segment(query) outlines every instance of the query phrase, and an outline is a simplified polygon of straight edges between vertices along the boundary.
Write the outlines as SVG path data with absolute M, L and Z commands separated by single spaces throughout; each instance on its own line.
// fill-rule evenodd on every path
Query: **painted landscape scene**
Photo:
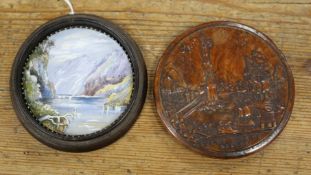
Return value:
M 131 98 L 133 86 L 133 75 L 132 68 L 127 55 L 123 49 L 116 41 L 106 34 L 91 29 L 79 28 L 71 28 L 55 33 L 39 44 L 30 56 L 28 62 L 26 63 L 23 78 L 23 85 L 26 101 L 33 115 L 44 126 L 53 131 L 67 135 L 82 135 L 91 134 L 106 128 L 114 122 L 124 113 Z

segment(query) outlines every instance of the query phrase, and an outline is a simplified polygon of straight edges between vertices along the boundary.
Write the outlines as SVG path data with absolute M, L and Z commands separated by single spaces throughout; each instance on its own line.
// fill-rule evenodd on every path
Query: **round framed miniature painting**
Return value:
M 11 78 L 12 100 L 18 116 L 21 122 L 30 133 L 40 141 L 54 148 L 66 151 L 88 151 L 102 147 L 111 143 L 123 135 L 135 121 L 141 110 L 145 99 L 147 82 L 146 69 L 142 56 L 135 42 L 117 26 L 99 17 L 87 15 L 68 15 L 53 20 L 45 24 L 38 29 L 27 39 L 18 52 L 13 66 Z

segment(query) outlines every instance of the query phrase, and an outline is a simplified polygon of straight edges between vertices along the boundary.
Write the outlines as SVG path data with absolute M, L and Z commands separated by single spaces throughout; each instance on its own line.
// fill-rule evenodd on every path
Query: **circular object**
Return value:
M 294 101 L 294 80 L 290 69 L 286 62 L 286 58 L 268 37 L 252 28 L 244 25 L 232 22 L 210 22 L 190 29 L 174 40 L 170 45 L 161 58 L 156 71 L 154 91 L 157 111 L 164 124 L 175 137 L 184 144 L 194 150 L 212 157 L 225 158 L 240 157 L 257 151 L 275 139 L 285 126 L 290 116 Z
M 12 70 L 11 78 L 12 100 L 18 117 L 27 130 L 37 139 L 47 145 L 60 150 L 76 152 L 93 150 L 108 145 L 126 133 L 135 121 L 141 110 L 146 96 L 147 84 L 147 76 L 144 61 L 140 51 L 135 42 L 118 27 L 106 20 L 92 15 L 67 15 L 53 20 L 45 24 L 32 33 L 22 46 L 17 54 Z

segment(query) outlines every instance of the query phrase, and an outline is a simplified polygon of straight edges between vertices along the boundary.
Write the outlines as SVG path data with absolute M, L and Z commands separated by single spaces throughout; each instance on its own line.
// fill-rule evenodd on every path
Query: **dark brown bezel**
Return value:
M 97 149 L 110 144 L 115 141 L 126 133 L 134 123 L 142 109 L 145 100 L 147 88 L 147 75 L 146 68 L 143 57 L 138 47 L 133 39 L 132 39 L 123 31 L 119 27 L 105 19 L 92 15 L 78 14 L 73 15 L 67 15 L 52 20 L 44 24 L 32 33 L 23 44 L 17 54 L 12 68 L 10 84 L 11 86 L 11 95 L 13 106 L 20 121 L 28 131 L 32 135 L 41 142 L 53 148 L 64 151 L 75 152 L 89 151 Z M 53 132 L 42 126 L 39 123 L 31 114 L 24 99 L 23 91 L 21 83 L 22 81 L 24 66 L 29 56 L 37 45 L 44 40 L 50 35 L 58 31 L 72 27 L 82 27 L 94 29 L 107 34 L 113 38 L 123 47 L 129 58 L 132 66 L 134 77 L 134 87 L 131 101 L 126 110 L 121 117 L 109 127 L 93 134 L 77 136 L 68 136 Z
M 160 59 L 155 73 L 154 86 L 153 90 L 157 112 L 162 122 L 167 130 L 181 143 L 192 150 L 211 157 L 216 158 L 236 158 L 249 155 L 258 151 L 262 149 L 276 139 L 277 137 L 282 131 L 286 125 L 290 118 L 292 111 L 294 103 L 295 93 L 295 87 L 293 75 L 284 55 L 277 47 L 274 43 L 269 37 L 255 29 L 246 25 L 234 22 L 226 21 L 216 21 L 202 24 L 191 28 L 185 31 L 180 35 L 178 36 L 172 41 L 164 52 Z M 163 67 L 166 59 L 170 54 L 170 53 L 178 44 L 182 40 L 193 33 L 202 29 L 212 27 L 216 27 L 225 27 L 234 28 L 248 32 L 255 36 L 260 38 L 270 47 L 278 54 L 281 61 L 287 69 L 288 85 L 288 103 L 286 109 L 284 113 L 284 117 L 275 131 L 258 143 L 254 145 L 243 150 L 232 152 L 211 152 L 203 151 L 194 147 L 183 139 L 172 126 L 168 118 L 165 117 L 161 101 L 160 90 L 160 84 L 161 70 Z

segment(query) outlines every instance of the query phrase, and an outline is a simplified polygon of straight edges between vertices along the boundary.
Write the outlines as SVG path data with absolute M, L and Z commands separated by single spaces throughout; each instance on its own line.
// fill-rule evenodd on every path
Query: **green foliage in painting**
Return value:
M 53 41 L 46 40 L 41 43 L 33 52 L 29 57 L 29 59 L 25 66 L 24 74 L 23 79 L 23 86 L 26 100 L 34 116 L 40 120 L 41 117 L 48 116 L 52 117 L 46 120 L 42 120 L 41 123 L 46 127 L 54 131 L 59 132 L 63 132 L 67 125 L 58 124 L 61 121 L 58 121 L 59 115 L 57 111 L 50 106 L 39 101 L 42 96 L 40 88 L 44 82 L 53 90 L 51 87 L 53 87 L 50 82 L 45 82 L 46 77 L 43 77 L 42 72 L 38 72 L 38 68 L 35 68 L 35 64 L 39 64 L 43 66 L 42 70 L 46 71 L 48 63 L 49 56 L 48 55 L 48 49 L 54 45 Z
M 63 133 L 66 127 L 68 126 L 68 122 L 66 118 L 62 117 L 56 117 L 52 118 L 45 120 L 42 121 L 42 124 L 46 127 L 52 130 L 53 131 Z
M 32 75 L 30 75 L 29 70 L 26 70 L 24 76 L 24 85 L 25 97 L 35 117 L 39 117 L 47 115 L 57 115 L 57 112 L 54 110 L 49 106 L 38 101 L 39 97 L 41 96 L 40 89 L 39 90 L 40 85 L 37 83 L 37 79 L 36 76 Z

